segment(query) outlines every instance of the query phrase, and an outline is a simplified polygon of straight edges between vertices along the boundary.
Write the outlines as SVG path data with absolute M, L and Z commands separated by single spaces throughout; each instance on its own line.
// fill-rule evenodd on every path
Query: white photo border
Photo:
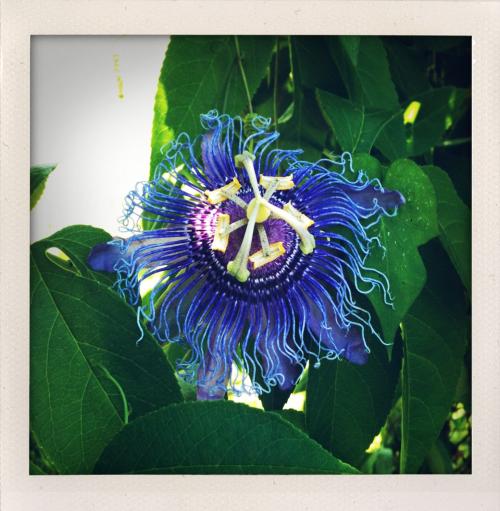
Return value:
M 121 511 L 142 509 L 205 510 L 235 507 L 239 510 L 348 509 L 416 509 L 491 510 L 500 508 L 500 410 L 499 403 L 500 381 L 500 212 L 500 3 L 496 1 L 414 1 L 221 0 L 2 0 L 0 33 L 1 69 L 0 278 L 1 282 L 0 309 L 0 406 L 0 491 L 2 511 L 117 509 Z M 316 476 L 29 476 L 29 238 L 30 88 L 30 39 L 32 35 L 111 35 L 234 34 L 470 35 L 473 39 L 473 168 L 472 185 L 473 259 L 472 356 L 474 421 L 472 475 Z

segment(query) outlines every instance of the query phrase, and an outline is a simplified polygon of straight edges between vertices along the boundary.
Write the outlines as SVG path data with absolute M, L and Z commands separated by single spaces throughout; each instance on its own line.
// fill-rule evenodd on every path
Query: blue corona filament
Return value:
M 378 288 L 389 306 L 392 300 L 386 275 L 365 263 L 372 250 L 385 250 L 371 229 L 384 216 L 395 215 L 404 198 L 399 192 L 384 189 L 380 182 L 354 170 L 351 155 L 345 152 L 336 160 L 323 159 L 311 164 L 300 159 L 301 150 L 276 149 L 277 132 L 269 131 L 270 120 L 257 116 L 248 122 L 212 111 L 200 117 L 205 134 L 193 140 L 181 133 L 166 149 L 152 181 L 139 184 L 127 197 L 122 225 L 132 236 L 94 247 L 89 256 L 89 264 L 96 270 L 111 270 L 117 273 L 116 286 L 125 299 L 137 308 L 138 324 L 145 322 L 153 335 L 161 342 L 179 342 L 189 348 L 187 358 L 177 362 L 177 372 L 188 382 L 196 384 L 198 399 L 219 399 L 236 383 L 230 380 L 233 362 L 251 377 L 253 391 L 267 392 L 274 386 L 287 390 L 295 384 L 307 361 L 318 364 L 321 359 L 344 359 L 357 364 L 365 363 L 369 353 L 367 339 L 373 337 L 383 341 L 373 327 L 370 314 L 356 303 L 356 294 L 367 294 Z M 155 279 L 151 290 L 141 298 L 140 284 Z M 154 222 L 154 230 L 141 231 L 141 222 Z

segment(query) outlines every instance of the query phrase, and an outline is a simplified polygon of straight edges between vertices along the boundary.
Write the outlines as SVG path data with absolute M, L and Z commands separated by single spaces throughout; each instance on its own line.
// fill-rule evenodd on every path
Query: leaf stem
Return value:
M 441 143 L 436 146 L 443 147 L 447 147 L 459 145 L 463 144 L 468 143 L 471 141 L 471 137 L 463 137 L 465 138 L 449 139 L 445 140 Z
M 129 414 L 129 409 L 127 400 L 124 392 L 121 386 L 118 382 L 110 373 L 104 366 L 100 365 L 99 366 L 103 371 L 108 379 L 114 384 L 118 391 L 122 400 L 123 405 L 124 419 L 123 417 L 124 424 L 128 424 Z
M 243 67 L 239 45 L 238 36 L 235 35 L 234 38 L 235 44 L 238 63 L 240 70 L 243 83 L 245 91 L 247 98 L 249 113 L 253 115 L 252 101 L 245 72 Z

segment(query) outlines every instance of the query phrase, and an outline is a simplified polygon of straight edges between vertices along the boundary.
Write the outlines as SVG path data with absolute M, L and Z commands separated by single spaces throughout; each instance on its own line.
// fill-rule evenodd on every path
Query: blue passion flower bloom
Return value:
M 370 228 L 386 215 L 394 215 L 404 199 L 399 192 L 384 189 L 377 179 L 370 180 L 363 172 L 354 173 L 350 155 L 346 152 L 336 161 L 323 159 L 313 163 L 300 160 L 301 151 L 275 148 L 279 133 L 269 130 L 270 121 L 256 115 L 248 121 L 212 111 L 200 117 L 204 134 L 193 141 L 183 133 L 168 148 L 153 180 L 139 185 L 127 196 L 123 225 L 133 233 L 130 237 L 94 247 L 89 256 L 89 263 L 94 269 L 118 272 L 117 287 L 128 302 L 137 307 L 139 320 L 145 320 L 151 332 L 160 342 L 182 342 L 189 348 L 188 357 L 177 362 L 177 371 L 187 381 L 196 384 L 198 399 L 220 399 L 232 384 L 231 368 L 234 363 L 251 377 L 253 391 L 266 392 L 276 385 L 283 390 L 291 389 L 309 360 L 316 364 L 322 359 L 342 358 L 356 364 L 365 364 L 369 351 L 366 337 L 373 336 L 381 340 L 372 325 L 370 313 L 356 304 L 355 293 L 367 294 L 375 288 L 381 289 L 387 303 L 391 300 L 387 279 L 381 272 L 365 264 L 371 249 L 384 249 Z M 140 284 L 153 278 L 155 286 L 141 298 Z M 154 230 L 141 231 L 139 221 L 154 222 Z

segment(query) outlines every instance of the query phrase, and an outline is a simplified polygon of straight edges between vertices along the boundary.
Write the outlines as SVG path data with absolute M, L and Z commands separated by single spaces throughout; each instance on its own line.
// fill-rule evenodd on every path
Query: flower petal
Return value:
M 368 361 L 369 353 L 363 340 L 361 330 L 355 326 L 350 326 L 350 328 L 343 328 L 338 325 L 333 311 L 328 308 L 327 313 L 328 318 L 326 323 L 319 314 L 311 314 L 309 321 L 309 325 L 313 333 L 320 338 L 323 346 L 336 352 L 342 358 L 359 365 L 363 365 Z
M 198 400 L 216 400 L 224 398 L 225 393 L 231 370 L 231 363 L 221 362 L 220 357 L 214 357 L 207 353 L 205 356 L 204 362 L 199 366 L 197 382 L 203 382 L 203 384 L 198 384 L 196 394 Z
M 121 257 L 121 249 L 118 244 L 111 242 L 106 243 L 102 243 L 94 246 L 91 250 L 87 258 L 88 265 L 95 271 L 115 272 L 114 267 Z
M 402 194 L 398 191 L 388 190 L 375 185 L 368 185 L 362 189 L 354 189 L 351 187 L 340 185 L 338 186 L 349 196 L 351 200 L 359 206 L 365 209 L 371 209 L 375 206 L 378 206 L 385 210 L 392 209 L 405 203 L 405 200 Z

